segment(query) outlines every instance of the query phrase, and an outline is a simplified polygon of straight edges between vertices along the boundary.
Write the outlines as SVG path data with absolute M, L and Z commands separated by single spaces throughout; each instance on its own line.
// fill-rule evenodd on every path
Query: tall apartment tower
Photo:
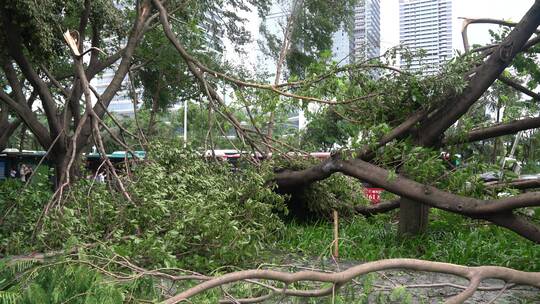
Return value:
M 380 0 L 360 0 L 354 10 L 353 31 L 350 43 L 350 50 L 355 60 L 363 60 L 373 58 L 380 56 Z
M 338 61 L 342 65 L 350 63 L 357 60 L 364 60 L 380 56 L 380 0 L 360 0 L 354 10 L 352 29 L 351 33 L 342 28 L 333 34 L 333 45 L 332 49 L 334 57 L 334 60 Z
M 425 73 L 433 73 L 437 72 L 440 66 L 452 57 L 452 0 L 400 0 L 400 43 L 408 47 L 411 51 L 416 52 L 421 50 L 425 50 L 425 56 L 420 60 L 413 60 L 411 63 L 411 70 L 416 70 L 423 69 Z M 401 66 L 406 65 L 402 59 Z

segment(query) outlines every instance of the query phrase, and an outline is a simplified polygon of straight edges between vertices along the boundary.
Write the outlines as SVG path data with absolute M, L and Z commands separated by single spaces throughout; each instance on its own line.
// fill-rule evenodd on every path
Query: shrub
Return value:
M 146 161 L 135 168 L 131 177 L 122 177 L 134 203 L 130 203 L 119 191 L 110 191 L 111 186 L 82 179 L 71 187 L 66 195 L 62 208 L 53 210 L 43 221 L 43 228 L 33 243 L 29 237 L 45 201 L 43 195 L 29 208 L 20 208 L 25 200 L 36 193 L 26 192 L 15 199 L 21 218 L 9 218 L 9 228 L 1 231 L 3 251 L 12 254 L 23 252 L 29 249 L 25 244 L 32 244 L 33 250 L 45 250 L 72 247 L 78 244 L 101 243 L 105 246 L 94 246 L 96 250 L 103 250 L 130 257 L 140 264 L 153 266 L 164 265 L 198 269 L 203 270 L 222 265 L 239 263 L 254 255 L 268 242 L 272 241 L 282 227 L 282 222 L 272 211 L 276 208 L 283 208 L 283 197 L 276 194 L 265 184 L 267 173 L 250 167 L 234 173 L 227 163 L 206 162 L 195 152 L 178 148 L 173 144 L 154 143 Z M 33 208 L 38 212 L 27 212 Z

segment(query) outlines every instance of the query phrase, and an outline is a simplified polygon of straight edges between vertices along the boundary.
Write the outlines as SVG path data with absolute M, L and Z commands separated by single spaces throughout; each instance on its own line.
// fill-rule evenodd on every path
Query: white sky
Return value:
M 518 22 L 521 18 L 533 4 L 535 0 L 453 0 L 453 12 L 452 16 L 453 30 L 453 49 L 463 50 L 463 46 L 460 33 L 462 22 L 458 17 L 503 19 Z M 399 44 L 399 0 L 380 0 L 381 10 L 381 52 L 385 51 L 389 48 Z M 226 59 L 236 64 L 239 64 L 252 69 L 259 69 L 262 67 L 257 62 L 257 47 L 255 42 L 252 45 L 247 47 L 248 52 L 245 56 L 240 56 L 234 52 L 228 50 L 225 55 Z M 496 25 L 473 24 L 468 27 L 469 44 L 485 44 L 491 40 L 487 29 L 498 29 Z M 258 35 L 259 20 L 255 13 L 244 15 L 248 20 L 247 27 L 252 33 L 252 37 L 256 39 Z

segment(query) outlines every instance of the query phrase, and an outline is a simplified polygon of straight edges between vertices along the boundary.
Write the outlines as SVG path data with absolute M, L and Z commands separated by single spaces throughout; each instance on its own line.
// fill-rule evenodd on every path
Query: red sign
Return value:
M 371 204 L 376 204 L 380 203 L 380 194 L 385 190 L 381 188 L 364 188 L 364 195 L 370 200 Z

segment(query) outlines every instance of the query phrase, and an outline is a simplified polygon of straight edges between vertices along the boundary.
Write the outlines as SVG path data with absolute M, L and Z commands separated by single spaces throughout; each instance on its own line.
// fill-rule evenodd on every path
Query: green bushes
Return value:
M 172 265 L 185 268 L 209 269 L 222 265 L 239 263 L 254 255 L 268 242 L 274 240 L 283 225 L 279 217 L 272 212 L 276 208 L 283 209 L 283 197 L 276 194 L 265 183 L 267 175 L 252 168 L 234 173 L 226 163 L 205 162 L 198 154 L 161 143 L 154 143 L 147 162 L 134 168 L 131 178 L 122 177 L 134 203 L 131 203 L 119 192 L 110 190 L 108 185 L 85 180 L 81 180 L 71 187 L 64 198 L 62 208 L 53 210 L 43 220 L 43 227 L 33 240 L 31 235 L 40 213 L 50 196 L 35 190 L 18 193 L 18 187 L 3 196 L 17 207 L 5 220 L 0 233 L 3 254 L 16 254 L 70 247 L 80 244 L 102 244 L 93 249 L 127 256 L 142 265 Z M 9 189 L 14 185 L 6 185 L 2 187 Z M 3 203 L 1 209 L 10 205 Z
M 19 303 L 23 304 L 70 303 L 97 303 L 109 304 L 132 302 L 139 302 L 143 300 L 156 300 L 161 296 L 155 286 L 155 282 L 152 278 L 144 277 L 123 282 L 113 280 L 96 270 L 81 263 L 72 262 L 68 260 L 62 260 L 51 264 L 41 265 L 27 260 L 14 263 L 7 263 L 0 261 L 0 303 L 4 304 Z
M 49 200 L 52 195 L 50 186 L 44 182 L 34 183 L 26 188 L 21 181 L 9 179 L 0 183 L 0 255 L 10 254 L 31 251 L 32 247 L 30 243 L 30 237 L 43 208 L 44 204 Z

